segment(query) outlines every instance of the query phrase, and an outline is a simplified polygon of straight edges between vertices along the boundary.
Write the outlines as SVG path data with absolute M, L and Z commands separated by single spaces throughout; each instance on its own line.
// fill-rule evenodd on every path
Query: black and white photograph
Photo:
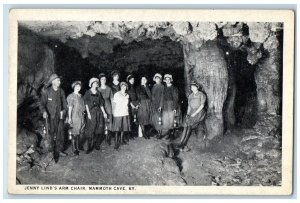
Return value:
M 287 51 L 293 60 L 293 49 L 285 48 L 286 29 L 291 30 L 290 21 L 287 29 L 286 18 L 281 21 L 259 20 L 215 20 L 190 19 L 184 20 L 151 20 L 119 18 L 112 20 L 97 18 L 93 20 L 77 20 L 87 12 L 79 13 L 75 20 L 45 20 L 37 18 L 25 21 L 19 14 L 14 41 L 16 60 L 13 64 L 15 69 L 15 87 L 11 90 L 15 96 L 15 130 L 10 136 L 15 147 L 10 153 L 14 163 L 10 169 L 15 176 L 11 183 L 30 193 L 39 189 L 41 193 L 69 192 L 116 192 L 141 193 L 138 186 L 179 186 L 183 188 L 190 186 L 215 186 L 210 188 L 236 188 L 233 192 L 238 194 L 237 186 L 276 189 L 286 186 L 290 189 L 291 183 L 290 170 L 285 166 L 292 167 L 292 135 L 293 117 L 284 112 L 293 112 L 293 65 L 284 65 L 293 62 L 284 57 Z M 293 13 L 287 12 L 288 16 L 293 20 Z M 287 165 L 283 166 L 283 159 L 288 159 Z M 160 191 L 147 189 L 151 194 Z M 286 128 L 282 127 L 284 122 L 288 123 Z M 284 157 L 283 150 L 289 150 Z M 292 78 L 287 80 L 284 74 Z M 283 106 L 287 102 L 288 109 Z

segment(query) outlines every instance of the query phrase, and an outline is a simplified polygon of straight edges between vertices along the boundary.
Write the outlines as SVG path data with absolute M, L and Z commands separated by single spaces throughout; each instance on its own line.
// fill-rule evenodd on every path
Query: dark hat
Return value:
M 99 79 L 103 78 L 101 77 L 105 77 L 107 76 L 103 73 L 100 73 L 99 75 Z
M 49 84 L 53 83 L 51 82 L 58 78 L 62 78 L 56 74 L 52 74 L 49 78 L 48 83 Z
M 119 75 L 120 77 L 120 72 L 118 70 L 114 70 L 111 72 L 111 76 L 114 77 L 115 75 Z
M 199 83 L 198 83 L 194 80 L 192 80 L 190 84 L 191 87 L 192 85 L 197 87 L 197 89 L 200 89 L 201 87 Z
M 127 81 L 128 83 L 130 79 L 131 81 L 131 79 L 135 77 L 134 76 L 130 74 L 130 75 L 127 76 Z
M 74 82 L 73 82 L 71 86 L 72 88 L 73 90 L 75 86 L 79 84 L 81 87 L 82 85 L 81 81 L 76 81 Z

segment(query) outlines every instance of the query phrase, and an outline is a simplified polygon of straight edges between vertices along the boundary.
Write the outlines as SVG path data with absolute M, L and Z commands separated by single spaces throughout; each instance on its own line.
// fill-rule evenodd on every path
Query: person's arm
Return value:
M 43 90 L 41 95 L 39 108 L 43 115 L 43 117 L 45 120 L 48 116 L 46 109 L 47 99 L 48 101 L 48 95 L 46 91 L 47 90 Z
M 105 102 L 104 98 L 103 98 L 101 93 L 99 91 L 100 107 L 102 112 L 105 119 L 107 119 L 107 114 L 104 108 Z
M 174 101 L 173 105 L 174 103 L 173 110 L 176 112 L 178 108 L 179 99 L 179 96 L 178 91 L 176 87 L 174 87 L 172 92 L 173 96 L 173 101 Z
M 161 91 L 161 92 L 159 100 L 160 99 L 159 105 L 159 109 L 157 110 L 161 111 L 163 107 L 164 95 L 164 85 Z
M 84 101 L 87 114 L 88 119 L 91 120 L 90 107 L 89 109 L 90 99 L 90 95 L 89 97 L 88 92 L 86 92 L 84 96 Z
M 72 122 L 72 116 L 73 102 L 73 98 L 72 100 L 71 96 L 70 94 L 67 98 L 68 110 L 68 122 L 71 126 Z
M 204 107 L 206 99 L 206 96 L 203 94 L 200 98 L 201 101 L 200 104 L 199 108 L 191 115 L 193 117 L 197 115 L 199 112 L 200 114 L 200 112 Z
M 68 109 L 67 104 L 66 97 L 64 92 L 61 88 L 61 94 L 62 106 L 62 110 L 64 114 L 67 110 Z

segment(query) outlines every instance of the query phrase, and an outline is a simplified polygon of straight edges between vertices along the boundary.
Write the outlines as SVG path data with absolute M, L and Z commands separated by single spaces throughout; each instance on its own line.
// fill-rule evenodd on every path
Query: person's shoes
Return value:
M 74 156 L 79 156 L 79 152 L 80 151 L 76 150 L 73 152 Z
M 189 152 L 191 150 L 188 146 L 184 146 L 186 147 L 180 148 L 180 151 L 185 152 Z
M 69 155 L 65 152 L 61 151 L 59 152 L 59 156 L 65 157 Z
M 96 150 L 100 150 L 100 146 L 98 145 L 96 145 L 95 148 Z
M 53 155 L 53 156 L 55 163 L 57 163 L 59 159 L 59 153 L 58 152 L 54 152 Z

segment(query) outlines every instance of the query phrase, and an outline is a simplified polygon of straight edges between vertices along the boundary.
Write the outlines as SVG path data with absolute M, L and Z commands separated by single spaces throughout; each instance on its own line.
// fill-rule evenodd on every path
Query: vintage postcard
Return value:
M 9 194 L 114 194 L 189 195 L 229 194 L 240 195 L 288 195 L 292 194 L 293 141 L 294 43 L 294 12 L 289 10 L 214 10 L 180 9 L 67 9 L 11 9 L 10 14 L 9 47 L 9 180 L 8 190 Z

